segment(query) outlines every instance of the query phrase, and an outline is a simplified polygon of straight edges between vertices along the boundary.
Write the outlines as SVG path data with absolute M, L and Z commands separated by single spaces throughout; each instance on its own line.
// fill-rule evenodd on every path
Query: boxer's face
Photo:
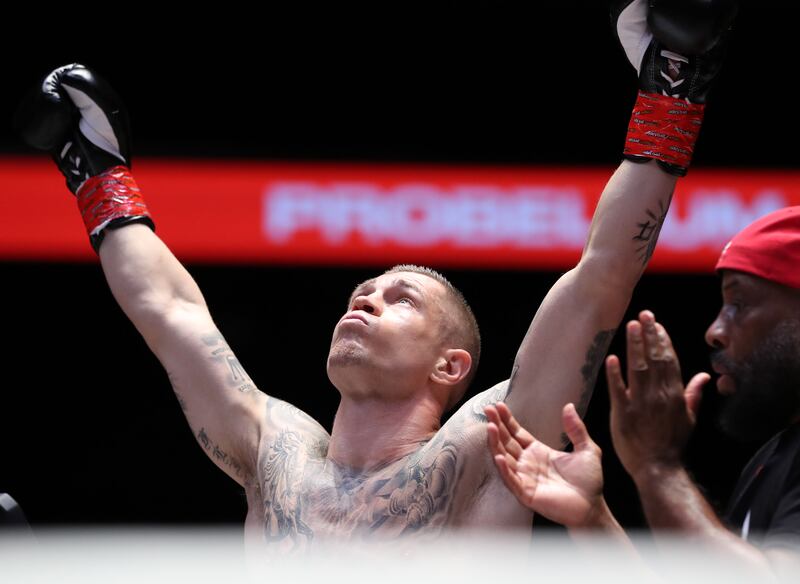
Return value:
M 800 301 L 799 292 L 758 277 L 735 271 L 724 271 L 722 281 L 723 304 L 717 317 L 706 332 L 706 340 L 713 349 L 711 359 L 714 370 L 720 375 L 716 383 L 720 393 L 730 396 L 721 413 L 720 422 L 723 430 L 735 437 L 746 439 L 761 439 L 779 430 L 796 417 L 800 409 Z
M 399 272 L 378 276 L 359 285 L 351 295 L 347 311 L 338 322 L 334 330 L 327 366 L 330 379 L 341 392 L 356 396 L 378 395 L 384 398 L 403 398 L 426 381 L 443 347 L 442 323 L 445 288 L 439 282 L 422 274 L 407 272 Z

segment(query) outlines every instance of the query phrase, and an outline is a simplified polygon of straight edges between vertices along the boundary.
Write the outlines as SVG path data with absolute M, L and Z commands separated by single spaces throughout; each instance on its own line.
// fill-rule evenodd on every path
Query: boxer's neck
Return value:
M 366 472 L 384 466 L 417 450 L 425 442 L 431 439 L 440 428 L 441 406 L 432 399 L 420 399 L 418 395 L 414 400 L 388 403 L 376 400 L 353 400 L 343 397 L 336 414 L 329 444 L 328 457 L 339 465 L 348 467 L 355 471 Z

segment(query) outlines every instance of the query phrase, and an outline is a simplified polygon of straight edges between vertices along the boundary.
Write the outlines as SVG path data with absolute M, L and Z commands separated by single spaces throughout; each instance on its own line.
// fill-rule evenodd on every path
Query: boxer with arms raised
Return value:
M 164 366 L 196 438 L 211 459 L 246 490 L 249 509 L 246 522 L 253 541 L 273 543 L 276 550 L 304 549 L 317 540 L 356 540 L 366 535 L 389 538 L 406 534 L 437 535 L 447 528 L 492 527 L 530 528 L 532 514 L 505 489 L 486 450 L 485 405 L 504 400 L 549 446 L 563 447 L 559 413 L 567 401 L 586 407 L 605 353 L 655 245 L 678 176 L 686 172 L 702 116 L 704 95 L 721 62 L 717 42 L 725 26 L 708 33 L 703 54 L 683 55 L 665 49 L 647 27 L 647 3 L 635 1 L 619 17 L 621 40 L 640 76 L 641 90 L 626 144 L 626 160 L 612 176 L 599 201 L 580 263 L 560 278 L 542 302 L 516 356 L 510 378 L 468 400 L 443 426 L 440 417 L 460 400 L 474 374 L 481 348 L 477 325 L 462 295 L 434 270 L 400 265 L 358 286 L 334 331 L 327 363 L 328 376 L 342 396 L 330 434 L 306 414 L 256 388 L 217 329 L 196 283 L 155 233 L 153 223 L 130 171 L 127 123 L 119 98 L 97 75 L 78 64 L 54 70 L 18 114 L 18 127 L 28 143 L 50 152 L 75 196 L 113 295 Z

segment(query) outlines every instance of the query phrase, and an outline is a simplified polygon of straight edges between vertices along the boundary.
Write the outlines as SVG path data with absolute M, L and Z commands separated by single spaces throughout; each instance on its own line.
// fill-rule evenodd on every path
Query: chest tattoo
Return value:
M 263 475 L 262 479 L 264 499 L 264 534 L 267 541 L 278 541 L 288 537 L 295 541 L 302 536 L 311 540 L 313 532 L 303 519 L 303 487 L 302 482 L 303 472 L 292 472 L 305 465 L 302 438 L 297 432 L 285 431 L 280 434 L 270 447 L 263 465 Z
M 424 530 L 442 528 L 450 512 L 456 488 L 463 471 L 460 467 L 459 451 L 455 443 L 440 436 L 417 453 L 366 474 L 358 474 L 336 465 L 320 456 L 319 445 L 308 446 L 302 433 L 286 430 L 277 436 L 262 455 L 261 478 L 264 507 L 264 536 L 269 541 L 288 540 L 298 545 L 310 542 L 317 535 L 366 537 L 377 532 L 388 537 L 406 535 Z

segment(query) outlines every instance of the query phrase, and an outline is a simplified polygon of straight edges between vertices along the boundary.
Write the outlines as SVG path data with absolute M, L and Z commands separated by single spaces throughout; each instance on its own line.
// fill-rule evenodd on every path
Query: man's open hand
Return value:
M 540 442 L 517 422 L 507 405 L 501 402 L 486 407 L 485 412 L 488 418 L 488 443 L 498 470 L 506 485 L 522 504 L 554 521 L 569 527 L 589 526 L 604 504 L 602 496 L 603 479 L 601 463 L 601 450 L 591 439 L 573 404 L 568 404 L 563 408 L 562 419 L 565 432 L 574 445 L 574 451 L 570 453 L 555 450 Z
M 614 447 L 621 462 L 634 479 L 642 472 L 655 469 L 659 465 L 674 466 L 680 464 L 682 452 L 694 426 L 702 388 L 710 376 L 705 373 L 696 374 L 684 388 L 678 359 L 666 330 L 657 322 L 650 311 L 642 311 L 638 320 L 630 321 L 626 328 L 627 343 L 628 387 L 622 377 L 619 359 L 612 355 L 606 359 L 606 369 L 611 405 L 611 431 Z

